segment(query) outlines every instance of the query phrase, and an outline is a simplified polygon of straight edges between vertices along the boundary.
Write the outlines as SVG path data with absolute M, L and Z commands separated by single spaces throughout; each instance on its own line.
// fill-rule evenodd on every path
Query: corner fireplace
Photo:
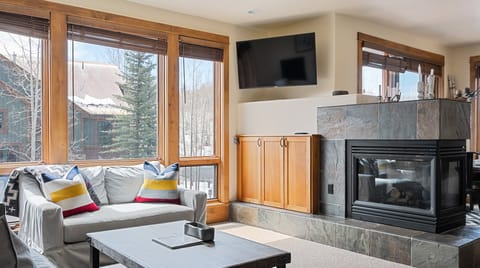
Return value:
M 347 140 L 347 189 L 346 193 L 347 217 L 424 231 L 437 233 L 456 227 L 465 225 L 465 169 L 466 157 L 464 140 Z

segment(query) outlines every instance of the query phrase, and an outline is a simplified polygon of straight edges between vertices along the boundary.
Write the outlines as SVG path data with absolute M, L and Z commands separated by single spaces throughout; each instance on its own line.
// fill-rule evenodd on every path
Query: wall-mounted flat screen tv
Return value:
M 240 89 L 250 88 L 267 87 L 298 86 L 301 85 L 315 85 L 317 82 L 316 61 L 315 38 L 315 33 L 307 33 L 294 35 L 244 41 L 236 42 L 239 85 Z

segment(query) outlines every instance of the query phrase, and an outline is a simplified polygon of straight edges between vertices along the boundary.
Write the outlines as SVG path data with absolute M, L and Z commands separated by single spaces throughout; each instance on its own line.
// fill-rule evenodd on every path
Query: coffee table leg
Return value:
M 99 250 L 94 247 L 91 244 L 90 247 L 90 263 L 89 267 L 92 268 L 98 268 L 99 266 Z

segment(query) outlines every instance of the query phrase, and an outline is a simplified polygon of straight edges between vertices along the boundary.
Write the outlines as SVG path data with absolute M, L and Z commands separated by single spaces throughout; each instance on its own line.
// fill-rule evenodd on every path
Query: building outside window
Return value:
M 46 40 L 48 36 L 49 20 L 0 12 L 0 141 L 2 153 L 2 159 L 9 162 L 33 162 L 41 160 L 42 150 L 42 124 L 43 54 Z

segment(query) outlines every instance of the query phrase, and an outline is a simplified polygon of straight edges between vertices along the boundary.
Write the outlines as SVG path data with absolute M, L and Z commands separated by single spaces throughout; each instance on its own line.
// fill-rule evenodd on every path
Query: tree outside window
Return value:
M 117 33 L 91 28 L 83 28 L 79 30 L 74 25 L 69 27 L 71 34 L 69 44 L 69 134 L 70 150 L 69 159 L 73 160 L 110 159 L 141 159 L 158 157 L 158 138 L 158 54 L 130 49 L 125 49 L 121 42 L 122 38 L 114 38 Z M 97 34 L 112 35 L 112 44 L 105 44 L 93 38 L 85 41 L 81 35 L 85 32 L 91 32 L 93 37 Z

